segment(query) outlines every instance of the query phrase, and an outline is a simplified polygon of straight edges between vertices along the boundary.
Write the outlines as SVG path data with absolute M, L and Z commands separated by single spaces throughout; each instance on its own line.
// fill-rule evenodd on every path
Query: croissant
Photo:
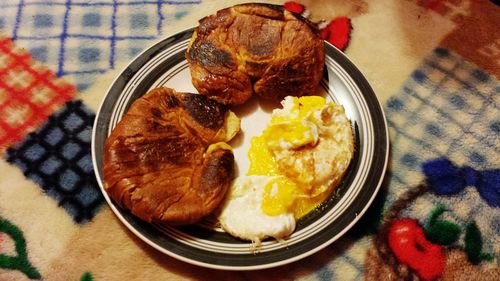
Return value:
M 201 19 L 192 37 L 185 55 L 190 68 L 193 84 L 198 92 L 224 104 L 233 105 L 241 104 L 248 100 L 253 93 L 263 98 L 280 102 L 286 95 L 298 96 L 315 94 L 323 75 L 324 59 L 324 44 L 315 25 L 299 15 L 287 11 L 282 6 L 266 4 L 251 3 L 238 5 L 218 11 L 215 15 L 211 15 Z
M 234 157 L 230 146 L 226 144 L 239 130 L 239 119 L 227 107 L 201 95 L 186 93 L 180 93 L 168 88 L 159 88 L 151 91 L 134 102 L 130 108 L 105 141 L 104 170 L 104 188 L 111 198 L 122 207 L 130 210 L 132 214 L 148 222 L 172 224 L 188 224 L 196 222 L 212 212 L 220 203 L 229 187 L 234 175 Z

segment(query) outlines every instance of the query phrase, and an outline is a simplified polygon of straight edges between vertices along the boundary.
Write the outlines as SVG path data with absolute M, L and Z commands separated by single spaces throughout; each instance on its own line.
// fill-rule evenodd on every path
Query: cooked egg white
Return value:
M 354 142 L 351 125 L 345 114 L 343 107 L 331 102 L 326 102 L 325 98 L 317 96 L 292 97 L 288 96 L 282 102 L 283 108 L 274 110 L 270 122 L 261 136 L 252 138 L 248 154 L 250 165 L 247 174 L 234 182 L 220 217 L 222 227 L 231 234 L 240 238 L 257 242 L 267 237 L 282 238 L 291 234 L 295 227 L 295 221 L 311 211 L 324 201 L 339 182 L 350 162 L 354 151 Z
M 351 125 L 345 114 L 343 107 L 332 102 L 326 103 L 323 97 L 311 96 L 298 98 L 294 97 L 286 97 L 283 103 L 284 109 L 274 110 L 272 122 L 293 123 L 305 120 L 315 125 L 319 139 L 318 143 L 306 143 L 303 147 L 292 149 L 286 149 L 282 147 L 269 145 L 268 147 L 276 162 L 280 171 L 286 176 L 293 179 L 301 184 L 309 186 L 313 196 L 324 192 L 326 188 L 338 182 L 346 170 L 352 158 L 354 151 L 354 140 Z
M 266 197 L 264 187 L 269 185 L 271 189 L 278 187 L 272 187 L 277 177 L 271 176 L 243 176 L 236 179 L 232 186 L 223 206 L 219 217 L 219 221 L 223 229 L 232 235 L 245 240 L 251 240 L 257 247 L 266 237 L 273 237 L 276 239 L 280 239 L 289 235 L 295 230 L 295 221 L 293 213 L 287 210 L 288 204 L 282 205 L 279 214 L 273 215 L 266 214 L 261 207 L 263 203 L 272 199 Z
M 271 120 L 269 125 L 264 132 L 262 136 L 270 149 L 288 150 L 301 147 L 307 145 L 313 146 L 318 142 L 319 136 L 318 132 L 317 117 L 313 114 L 322 109 L 326 102 L 323 97 L 315 96 L 308 96 L 299 98 L 288 96 L 282 101 L 283 109 L 277 109 L 273 111 Z

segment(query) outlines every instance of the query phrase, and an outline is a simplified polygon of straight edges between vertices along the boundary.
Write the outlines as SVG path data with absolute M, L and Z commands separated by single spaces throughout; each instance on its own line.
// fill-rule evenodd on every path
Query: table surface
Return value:
M 394 280 L 412 275 L 421 279 L 466 280 L 480 276 L 482 280 L 494 280 L 499 275 L 500 231 L 500 82 L 500 7 L 490 0 L 461 0 L 299 1 L 305 8 L 305 16 L 316 22 L 330 23 L 330 40 L 343 50 L 367 78 L 384 110 L 390 135 L 390 156 L 388 170 L 379 193 L 366 213 L 352 229 L 328 247 L 297 262 L 271 269 L 245 272 L 233 272 L 203 268 L 180 261 L 159 252 L 140 240 L 117 219 L 104 200 L 95 178 L 90 154 L 91 134 L 94 118 L 106 90 L 123 67 L 140 52 L 157 41 L 196 25 L 199 19 L 222 8 L 247 1 L 149 0 L 5 0 L 0 3 L 0 193 L 0 280 L 275 280 Z M 281 5 L 285 1 L 264 1 Z

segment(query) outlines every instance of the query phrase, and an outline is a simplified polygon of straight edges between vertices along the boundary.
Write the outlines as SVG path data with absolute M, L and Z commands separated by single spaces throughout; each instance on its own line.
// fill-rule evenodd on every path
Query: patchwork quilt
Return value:
M 476 0 L 433 0 L 275 1 L 264 1 L 283 5 L 321 24 L 323 38 L 341 49 L 358 66 L 372 86 L 383 107 L 390 134 L 390 156 L 388 170 L 376 199 L 358 223 L 340 239 L 317 253 L 295 263 L 261 271 L 231 272 L 203 268 L 180 261 L 161 253 L 144 243 L 119 222 L 105 202 L 95 178 L 90 152 L 92 128 L 98 107 L 110 84 L 124 66 L 143 50 L 159 40 L 196 25 L 198 19 L 217 10 L 244 1 L 172 0 L 3 0 L 0 7 L 0 280 L 332 280 L 498 280 L 500 251 L 500 43 L 500 8 L 498 1 Z

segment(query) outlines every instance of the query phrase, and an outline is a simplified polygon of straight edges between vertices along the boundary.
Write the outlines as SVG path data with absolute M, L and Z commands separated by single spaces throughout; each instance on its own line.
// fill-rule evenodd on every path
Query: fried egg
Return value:
M 274 205 L 271 198 L 265 196 L 266 189 L 277 189 L 279 184 L 279 178 L 274 176 L 243 176 L 237 178 L 233 184 L 228 194 L 219 217 L 219 221 L 223 229 L 232 235 L 245 240 L 251 240 L 256 246 L 260 245 L 261 241 L 268 237 L 272 237 L 276 239 L 280 239 L 289 235 L 295 230 L 295 219 L 293 213 L 288 210 L 289 205 L 285 200 L 286 195 L 281 197 L 276 210 L 279 210 L 276 215 L 268 215 L 261 206 L 266 205 Z M 292 201 L 292 198 L 287 199 Z
M 247 174 L 238 178 L 232 186 L 220 219 L 222 227 L 231 234 L 246 240 L 258 242 L 267 237 L 281 239 L 293 233 L 296 220 L 302 217 L 321 204 L 339 183 L 351 160 L 354 152 L 354 141 L 351 124 L 345 114 L 343 107 L 332 102 L 326 102 L 325 98 L 318 96 L 293 97 L 289 96 L 282 101 L 283 108 L 273 110 L 269 124 L 260 136 L 252 138 L 248 156 L 250 164 Z

